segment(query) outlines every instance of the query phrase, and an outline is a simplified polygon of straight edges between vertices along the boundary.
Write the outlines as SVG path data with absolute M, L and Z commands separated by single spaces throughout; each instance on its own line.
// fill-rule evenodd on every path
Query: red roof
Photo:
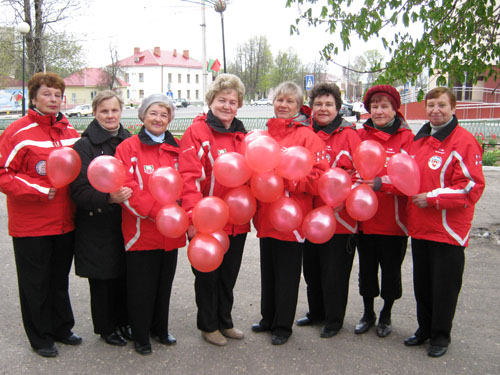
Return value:
M 107 74 L 109 74 L 100 68 L 86 68 L 81 71 L 73 74 L 69 76 L 64 79 L 66 86 L 81 86 L 85 87 L 102 86 L 103 83 Z M 119 78 L 116 78 L 116 80 L 120 86 L 129 86 L 131 85 Z
M 118 65 L 127 67 L 136 66 L 169 66 L 174 67 L 195 68 L 202 69 L 203 67 L 202 63 L 189 57 L 189 52 L 185 51 L 181 53 L 175 51 L 167 51 L 161 50 L 157 47 L 153 50 L 137 51 L 131 56 L 119 61 Z

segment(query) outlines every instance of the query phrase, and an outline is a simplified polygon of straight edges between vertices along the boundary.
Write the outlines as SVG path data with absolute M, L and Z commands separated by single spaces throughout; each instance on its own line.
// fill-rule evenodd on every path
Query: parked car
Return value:
M 266 98 L 261 98 L 254 102 L 253 105 L 257 106 L 262 105 L 272 105 L 272 101 L 270 99 Z
M 78 117 L 92 115 L 92 106 L 90 105 L 79 105 L 71 109 L 65 111 L 65 115 L 68 117 L 72 117 L 74 116 Z
M 352 116 L 354 115 L 353 106 L 352 104 L 344 103 L 343 102 L 340 110 L 339 113 L 344 116 Z
M 177 107 L 175 108 L 186 107 L 191 103 L 189 101 L 183 98 L 179 98 L 174 100 L 174 105 Z

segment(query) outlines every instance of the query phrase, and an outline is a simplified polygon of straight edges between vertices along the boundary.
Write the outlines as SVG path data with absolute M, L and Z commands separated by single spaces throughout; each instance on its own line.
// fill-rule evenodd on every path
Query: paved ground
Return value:
M 22 327 L 19 307 L 16 274 L 11 240 L 7 233 L 7 222 L 4 196 L 0 194 L 0 255 L 3 261 L 0 267 L 0 374 L 223 374 L 500 374 L 500 342 L 498 324 L 500 316 L 500 247 L 493 238 L 472 238 L 468 249 L 464 282 L 452 333 L 453 341 L 446 356 L 436 359 L 428 358 L 425 347 L 408 348 L 403 345 L 403 339 L 412 334 L 416 328 L 415 307 L 412 288 L 411 253 L 409 248 L 403 267 L 404 291 L 403 298 L 396 303 L 393 312 L 393 333 L 385 339 L 378 338 L 373 329 L 363 336 L 353 335 L 353 329 L 362 312 L 362 303 L 357 291 L 357 257 L 352 271 L 350 297 L 343 330 L 335 338 L 323 339 L 319 338 L 320 327 L 295 327 L 293 335 L 287 344 L 279 347 L 271 346 L 269 334 L 255 334 L 250 331 L 250 325 L 259 320 L 259 294 L 260 290 L 258 244 L 254 235 L 249 235 L 239 279 L 235 289 L 234 322 L 245 331 L 246 337 L 243 341 L 230 341 L 226 347 L 218 348 L 204 342 L 195 326 L 196 313 L 193 288 L 193 276 L 188 263 L 185 249 L 181 250 L 171 303 L 171 331 L 178 339 L 177 345 L 168 348 L 153 342 L 153 355 L 146 357 L 136 355 L 131 344 L 121 348 L 111 347 L 94 335 L 90 318 L 88 285 L 86 279 L 71 276 L 70 289 L 76 320 L 75 332 L 83 336 L 85 342 L 77 348 L 59 345 L 60 355 L 54 359 L 43 359 L 31 351 Z M 488 170 L 485 174 L 487 178 L 487 188 L 477 209 L 474 226 L 494 230 L 500 226 L 500 172 Z M 296 317 L 301 317 L 307 312 L 305 285 L 302 281 Z M 378 299 L 376 306 L 379 311 L 381 304 Z

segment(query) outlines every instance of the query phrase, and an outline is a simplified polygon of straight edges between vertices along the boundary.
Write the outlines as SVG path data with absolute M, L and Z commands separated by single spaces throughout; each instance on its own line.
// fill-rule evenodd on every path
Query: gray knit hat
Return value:
M 170 108 L 170 119 L 169 123 L 171 123 L 175 117 L 175 106 L 172 101 L 169 97 L 163 94 L 153 94 L 143 99 L 138 109 L 138 116 L 141 121 L 144 121 L 144 117 L 148 108 L 153 104 L 157 103 L 161 103 L 165 105 Z

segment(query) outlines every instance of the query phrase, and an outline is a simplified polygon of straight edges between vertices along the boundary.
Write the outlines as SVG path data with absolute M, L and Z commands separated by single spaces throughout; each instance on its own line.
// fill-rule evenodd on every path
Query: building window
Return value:
M 195 90 L 195 99 L 198 100 L 199 100 L 199 90 Z
M 189 85 L 190 81 L 190 74 L 187 74 L 187 82 Z
M 71 98 L 72 102 L 74 103 L 78 102 L 77 101 L 76 93 L 72 93 Z
M 140 98 L 144 98 L 144 90 L 139 90 L 139 96 Z
M 199 84 L 199 76 L 200 75 L 196 74 L 195 79 L 196 84 Z
M 187 90 L 187 99 L 190 100 L 191 99 L 190 94 L 190 90 Z
M 178 83 L 181 83 L 181 74 L 178 74 Z
M 127 90 L 127 99 L 130 99 L 130 90 Z
M 139 82 L 144 82 L 144 73 L 139 73 Z
M 179 100 L 181 97 L 181 90 L 178 90 L 178 95 L 177 96 Z
M 124 78 L 125 82 L 127 82 L 128 84 L 129 80 L 129 73 L 125 73 Z
M 172 82 L 172 73 L 168 73 L 168 83 L 171 84 Z
M 91 100 L 93 100 L 97 94 L 97 92 L 96 91 L 92 91 L 91 94 Z

